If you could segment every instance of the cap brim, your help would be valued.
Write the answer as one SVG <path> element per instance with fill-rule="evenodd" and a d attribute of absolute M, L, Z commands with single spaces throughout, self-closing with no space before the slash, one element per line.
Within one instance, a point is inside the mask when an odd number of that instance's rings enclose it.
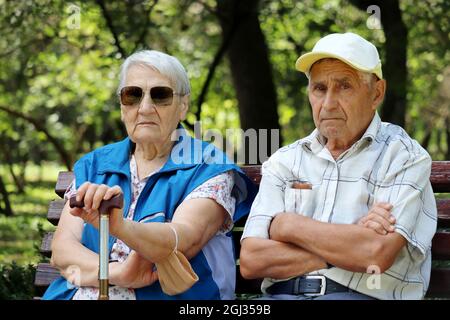
<path fill-rule="evenodd" d="M 295 65 L 297 70 L 302 71 L 300 72 L 308 73 L 312 65 L 319 60 L 326 58 L 334 58 L 339 60 L 345 63 L 358 70 L 366 72 L 373 73 L 377 75 L 379 79 L 382 79 L 381 64 L 380 64 L 374 69 L 368 69 L 349 61 L 341 56 L 333 54 L 326 52 L 311 52 L 303 55 L 298 58 Z"/>

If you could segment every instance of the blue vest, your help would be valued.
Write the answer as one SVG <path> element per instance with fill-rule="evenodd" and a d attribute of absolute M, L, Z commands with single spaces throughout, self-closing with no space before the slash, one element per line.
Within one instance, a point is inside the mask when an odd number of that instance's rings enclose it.
<path fill-rule="evenodd" d="M 230 170 L 234 171 L 235 181 L 235 186 L 238 190 L 234 218 L 235 222 L 249 213 L 252 202 L 256 194 L 256 188 L 239 167 L 229 161 L 225 154 L 211 144 L 190 137 L 183 128 L 179 126 L 181 133 L 180 138 L 174 145 L 169 158 L 161 170 L 149 178 L 137 201 L 133 220 L 145 223 L 171 221 L 175 210 L 181 203 L 194 189 L 213 177 Z M 124 218 L 128 213 L 131 197 L 130 157 L 133 145 L 130 139 L 126 138 L 120 142 L 104 146 L 87 154 L 77 161 L 74 167 L 77 188 L 86 181 L 98 184 L 105 184 L 109 186 L 119 185 L 124 193 Z M 136 299 L 194 299 L 220 299 L 224 289 L 219 286 L 207 256 L 202 249 L 197 255 L 190 260 L 191 265 L 199 277 L 199 281 L 190 289 L 180 295 L 170 296 L 163 293 L 158 281 L 151 285 L 140 289 L 135 289 Z M 61 299 L 70 300 L 76 292 L 76 289 L 61 276 L 51 283 L 42 299 Z M 86 223 L 82 235 L 82 244 L 94 252 L 99 253 L 99 235 L 98 230 Z M 232 252 L 233 259 L 229 259 L 225 262 L 219 262 L 220 268 L 220 274 L 230 274 L 235 275 L 234 252 Z M 229 248 L 233 251 L 232 245 L 231 232 L 223 236 L 230 242 Z M 234 288 L 235 279 L 227 279 L 227 286 Z M 109 243 L 110 252 L 116 238 L 110 236 Z M 212 241 L 216 236 L 207 245 L 213 245 L 220 242 Z M 215 252 L 213 247 L 209 252 Z M 211 260 L 217 260 L 216 256 Z M 225 246 L 221 245 L 222 251 Z"/>

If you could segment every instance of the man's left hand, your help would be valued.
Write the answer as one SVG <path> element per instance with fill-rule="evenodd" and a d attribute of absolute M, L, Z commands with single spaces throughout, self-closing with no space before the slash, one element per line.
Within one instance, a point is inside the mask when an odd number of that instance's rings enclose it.
<path fill-rule="evenodd" d="M 379 203 L 375 203 L 370 210 L 367 215 L 360 219 L 357 224 L 364 227 L 369 228 L 381 235 L 385 235 L 391 233 L 395 231 L 395 225 L 396 219 L 391 213 L 392 205 L 388 203 L 381 202 Z"/>

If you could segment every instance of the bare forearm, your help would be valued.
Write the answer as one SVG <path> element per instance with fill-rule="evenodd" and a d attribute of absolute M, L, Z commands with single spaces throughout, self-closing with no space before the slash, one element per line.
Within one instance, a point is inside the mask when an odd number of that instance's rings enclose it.
<path fill-rule="evenodd" d="M 98 277 L 99 255 L 83 246 L 80 242 L 72 241 L 58 241 L 55 239 L 52 248 L 51 264 L 59 270 L 62 276 L 68 280 L 69 282 L 78 286 L 98 286 Z"/>
<path fill-rule="evenodd" d="M 326 261 L 316 255 L 303 249 L 291 244 L 268 239 L 252 238 L 248 238 L 243 241 L 240 258 L 240 266 L 241 274 L 246 278 L 259 278 L 268 277 L 276 279 L 283 279 L 321 269 L 326 267 Z"/>
<path fill-rule="evenodd" d="M 337 224 L 325 223 L 302 217 L 298 219 L 290 217 L 289 222 L 283 222 L 283 228 L 288 228 L 289 230 L 280 230 L 270 235 L 276 240 L 285 241 L 296 245 L 324 258 L 328 262 L 343 269 L 355 272 L 367 272 L 368 267 L 379 264 L 378 256 L 382 250 L 378 245 L 380 243 L 376 237 L 384 237 L 377 234 L 372 230 L 360 226 L 348 224 Z"/>
<path fill-rule="evenodd" d="M 174 233 L 166 223 L 139 223 L 127 220 L 124 223 L 123 228 L 114 235 L 115 236 L 123 241 L 131 248 L 136 251 L 148 260 L 154 262 L 158 262 L 168 257 L 175 247 L 175 237 Z M 178 249 L 182 252 L 184 241 L 182 242 L 184 232 L 177 226 L 172 226 L 177 230 L 178 238 L 179 238 Z"/>
<path fill-rule="evenodd" d="M 212 199 L 204 198 L 186 200 L 177 208 L 170 223 L 139 223 L 128 220 L 122 220 L 118 228 L 111 231 L 113 235 L 125 242 L 128 246 L 136 251 L 149 261 L 156 263 L 161 261 L 168 257 L 175 247 L 176 243 L 175 230 L 178 238 L 177 250 L 185 255 L 187 259 L 194 257 L 218 231 L 223 223 L 227 214 L 224 208 Z"/>

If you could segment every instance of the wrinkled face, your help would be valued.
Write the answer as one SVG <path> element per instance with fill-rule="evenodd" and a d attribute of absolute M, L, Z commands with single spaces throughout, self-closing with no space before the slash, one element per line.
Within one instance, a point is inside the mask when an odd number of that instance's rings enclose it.
<path fill-rule="evenodd" d="M 348 143 L 356 141 L 365 131 L 369 125 L 373 117 L 377 107 L 384 97 L 384 80 L 380 80 L 375 82 L 371 85 L 363 81 L 357 70 L 342 62 L 336 59 L 327 59 L 314 64 L 310 73 L 310 81 L 308 93 L 310 103 L 312 107 L 312 111 L 315 125 L 321 134 L 328 139 L 338 139 Z"/>
<path fill-rule="evenodd" d="M 129 106 L 121 104 L 121 116 L 129 136 L 132 141 L 138 144 L 159 144 L 170 143 L 170 136 L 177 126 L 180 121 L 185 119 L 188 107 L 188 97 L 184 96 L 174 95 L 172 104 L 163 106 L 155 106 L 150 96 L 150 89 L 157 86 L 164 86 L 169 87 L 176 91 L 173 83 L 171 83 L 170 79 L 148 66 L 135 64 L 130 66 L 127 72 L 125 86 L 136 86 L 142 88 L 145 95 L 139 104 Z"/>

